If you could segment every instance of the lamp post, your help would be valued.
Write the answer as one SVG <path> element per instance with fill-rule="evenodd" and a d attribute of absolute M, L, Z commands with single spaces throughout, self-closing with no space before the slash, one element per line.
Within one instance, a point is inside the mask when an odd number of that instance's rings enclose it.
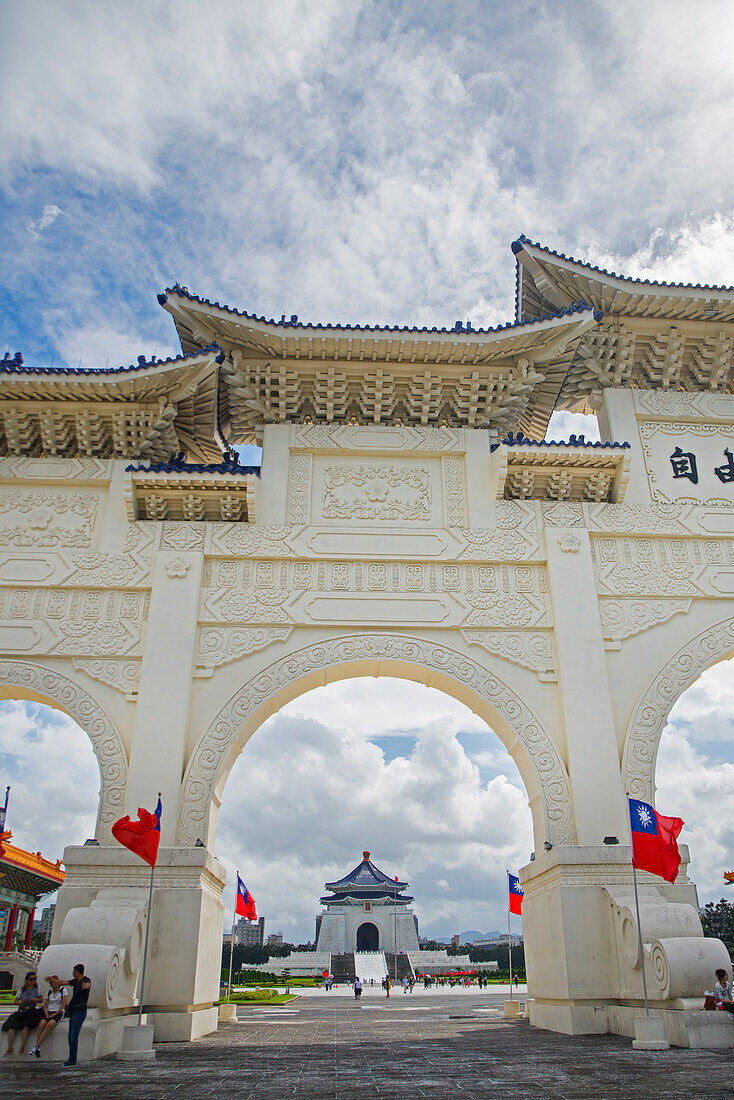
<path fill-rule="evenodd" d="M 397 947 L 397 890 L 398 876 L 395 877 L 394 900 L 394 982 L 397 983 L 397 954 L 398 956 Z"/>

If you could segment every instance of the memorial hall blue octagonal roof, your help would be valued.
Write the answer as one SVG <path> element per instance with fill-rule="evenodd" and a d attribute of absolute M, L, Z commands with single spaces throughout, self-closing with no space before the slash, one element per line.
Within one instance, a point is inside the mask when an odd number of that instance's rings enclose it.
<path fill-rule="evenodd" d="M 398 892 L 408 887 L 408 882 L 397 881 L 380 870 L 370 861 L 370 851 L 363 851 L 363 861 L 340 880 L 325 883 L 325 888 L 338 894 L 348 892 L 352 897 L 363 892 L 378 890 L 380 894 L 384 893 L 387 886 L 393 891 L 397 888 Z"/>

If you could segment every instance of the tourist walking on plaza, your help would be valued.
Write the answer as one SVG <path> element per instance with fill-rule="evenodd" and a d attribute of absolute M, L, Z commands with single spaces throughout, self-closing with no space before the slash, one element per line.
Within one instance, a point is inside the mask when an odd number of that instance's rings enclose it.
<path fill-rule="evenodd" d="M 18 1030 L 22 1032 L 19 1053 L 24 1053 L 25 1045 L 30 1031 L 37 1026 L 39 1021 L 42 1017 L 42 1012 L 38 1006 L 41 996 L 37 983 L 37 976 L 35 971 L 31 971 L 26 974 L 23 986 L 16 992 L 15 1003 L 19 1006 L 5 1021 L 2 1026 L 2 1031 L 8 1033 L 8 1046 L 4 1056 L 10 1055 L 13 1051 L 15 1036 Z"/>
<path fill-rule="evenodd" d="M 354 984 L 354 990 L 355 1000 L 359 1000 L 361 996 L 362 992 L 362 985 L 359 977 L 356 977 Z"/>
<path fill-rule="evenodd" d="M 50 983 L 50 988 L 45 997 L 42 1009 L 43 1017 L 39 1023 L 35 1046 L 31 1049 L 30 1056 L 41 1057 L 40 1047 L 43 1042 L 63 1018 L 68 998 L 63 985 L 55 978 L 51 978 Z"/>
<path fill-rule="evenodd" d="M 734 1014 L 734 1003 L 732 999 L 732 987 L 729 981 L 727 972 L 723 969 L 717 969 L 715 972 L 717 980 L 714 986 L 714 995 L 717 1003 L 716 1007 Z"/>
<path fill-rule="evenodd" d="M 389 999 L 390 996 L 391 982 L 389 975 L 386 975 L 383 983 L 383 987 L 386 992 L 386 997 Z"/>
<path fill-rule="evenodd" d="M 91 984 L 90 979 L 85 976 L 85 969 L 83 964 L 79 963 L 73 969 L 73 977 L 69 980 L 62 980 L 56 974 L 45 979 L 50 983 L 54 981 L 72 988 L 72 997 L 67 1009 L 69 1020 L 68 1042 L 69 1046 L 69 1058 L 63 1065 L 67 1067 L 76 1066 L 77 1059 L 79 1035 L 87 1014 L 87 1008 Z"/>

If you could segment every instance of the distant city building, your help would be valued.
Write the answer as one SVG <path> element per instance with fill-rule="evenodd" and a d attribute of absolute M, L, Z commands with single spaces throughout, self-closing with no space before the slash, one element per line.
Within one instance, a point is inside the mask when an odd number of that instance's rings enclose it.
<path fill-rule="evenodd" d="M 451 937 L 451 945 L 454 949 L 460 947 L 461 943 L 461 939 L 460 934 L 456 934 Z"/>
<path fill-rule="evenodd" d="M 419 950 L 417 922 L 409 906 L 413 899 L 403 893 L 409 884 L 391 878 L 376 867 L 370 860 L 370 851 L 363 851 L 363 861 L 343 878 L 324 885 L 330 893 L 319 900 L 326 908 L 318 925 L 317 952 L 345 953 L 378 951 L 404 953 Z"/>
<path fill-rule="evenodd" d="M 43 937 L 46 943 L 49 943 L 52 935 L 54 916 L 56 906 L 54 902 L 42 911 L 40 920 L 35 930 L 37 934 Z"/>
<path fill-rule="evenodd" d="M 252 923 L 242 916 L 235 924 L 235 941 L 238 946 L 263 946 L 265 935 L 265 918 L 261 916 L 256 923 Z"/>
<path fill-rule="evenodd" d="M 276 932 L 268 935 L 267 940 L 267 945 L 275 947 L 283 945 L 284 938 L 282 932 Z"/>
<path fill-rule="evenodd" d="M 472 940 L 472 946 L 479 948 L 492 948 L 504 946 L 506 947 L 508 943 L 508 938 L 507 934 L 499 934 L 490 938 Z M 513 946 L 517 946 L 522 945 L 523 941 L 522 935 L 512 934 L 511 941 Z"/>

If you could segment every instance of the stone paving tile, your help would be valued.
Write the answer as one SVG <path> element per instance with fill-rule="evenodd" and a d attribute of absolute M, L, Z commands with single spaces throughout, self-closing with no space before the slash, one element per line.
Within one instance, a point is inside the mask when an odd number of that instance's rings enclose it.
<path fill-rule="evenodd" d="M 295 1001 L 297 1013 L 279 1021 L 244 1010 L 239 1021 L 193 1044 L 161 1044 L 155 1062 L 135 1064 L 106 1059 L 67 1071 L 54 1064 L 33 1061 L 27 1065 L 0 1065 L 0 1097 L 86 1097 L 102 1100 L 187 1100 L 230 1097 L 239 1100 L 348 1100 L 355 1097 L 383 1100 L 471 1100 L 496 1095 L 505 1100 L 531 1096 L 544 1100 L 677 1100 L 691 1097 L 734 1098 L 734 1052 L 672 1050 L 655 1054 L 633 1051 L 629 1040 L 611 1036 L 567 1037 L 531 1029 L 526 1022 L 506 1022 L 481 1011 L 487 1000 L 465 1000 L 458 1013 L 448 998 L 420 1012 L 408 1012 L 393 1004 L 368 1013 L 347 1001 L 324 1006 Z"/>

